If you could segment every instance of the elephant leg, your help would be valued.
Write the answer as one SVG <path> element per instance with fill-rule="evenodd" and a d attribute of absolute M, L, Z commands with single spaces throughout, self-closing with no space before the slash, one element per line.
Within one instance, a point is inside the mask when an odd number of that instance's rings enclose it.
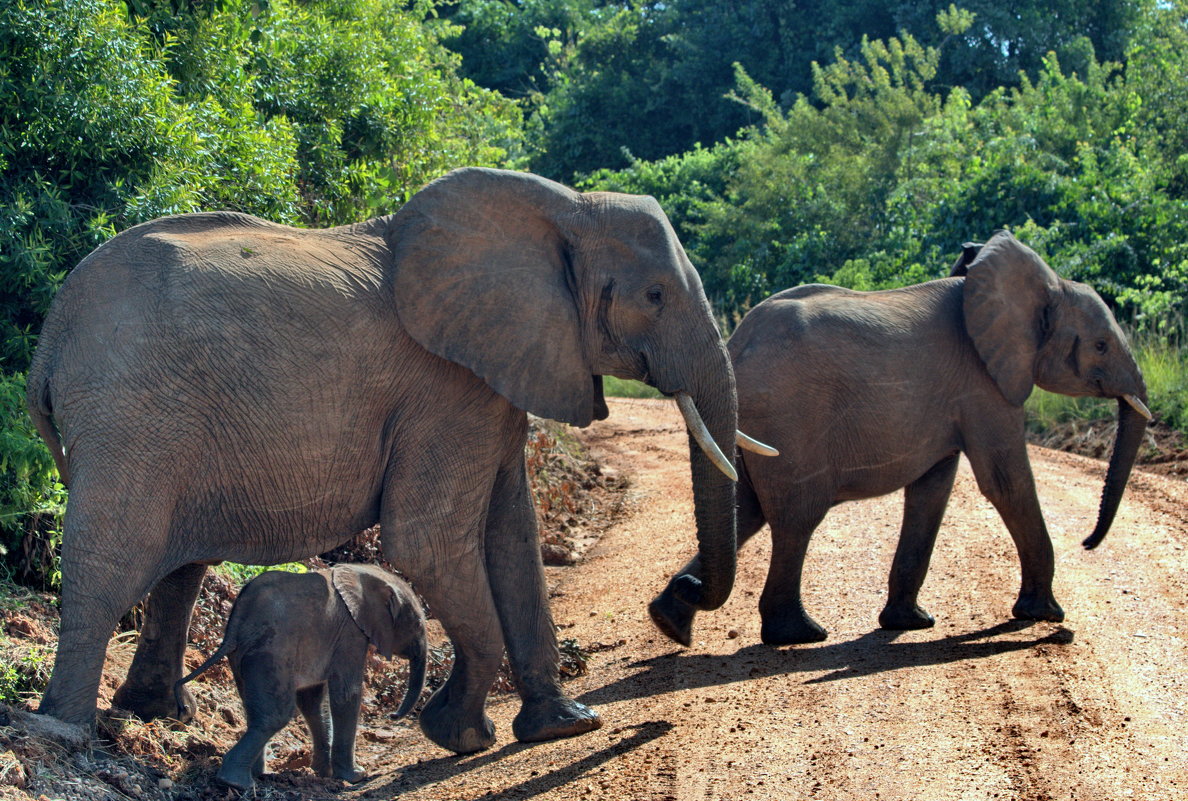
<path fill-rule="evenodd" d="M 297 706 L 307 723 L 311 736 L 311 745 L 312 753 L 311 768 L 318 776 L 327 777 L 331 776 L 330 732 L 325 709 L 326 683 L 321 683 L 295 692 Z"/>
<path fill-rule="evenodd" d="M 494 725 L 484 712 L 486 696 L 496 677 L 503 656 L 503 641 L 480 546 L 473 544 L 479 538 L 473 531 L 449 532 L 459 540 L 454 543 L 423 543 L 419 553 L 409 548 L 407 542 L 384 541 L 385 557 L 399 568 L 428 604 L 430 612 L 442 625 L 454 646 L 454 663 L 448 679 L 427 701 L 420 715 L 420 726 L 427 737 L 436 744 L 460 754 L 472 753 L 489 747 L 495 740 Z"/>
<path fill-rule="evenodd" d="M 291 680 L 284 674 L 271 653 L 246 653 L 233 667 L 247 722 L 246 731 L 234 747 L 228 751 L 216 776 L 219 781 L 240 790 L 249 790 L 252 786 L 255 778 L 263 774 L 265 766 L 265 750 L 269 740 L 284 728 L 294 716 L 297 707 L 296 696 Z"/>
<path fill-rule="evenodd" d="M 787 510 L 777 519 L 770 520 L 772 535 L 772 556 L 768 574 L 759 604 L 762 622 L 761 639 L 767 645 L 781 645 L 820 642 L 827 637 L 827 631 L 808 615 L 803 606 L 801 596 L 801 584 L 804 561 L 812 534 L 827 512 L 828 508 L 807 507 Z M 807 490 L 804 496 L 813 497 Z"/>
<path fill-rule="evenodd" d="M 183 707 L 179 712 L 173 690 L 174 684 L 182 677 L 189 624 L 193 607 L 207 569 L 207 565 L 187 564 L 175 570 L 160 580 L 150 593 L 135 655 L 126 678 L 113 697 L 113 705 L 134 712 L 143 720 L 179 716 L 184 721 L 193 718 L 195 703 L 188 689 L 182 687 Z"/>
<path fill-rule="evenodd" d="M 926 575 L 937 535 L 953 485 L 959 461 L 959 454 L 954 454 L 938 462 L 923 475 L 905 488 L 905 503 L 902 527 L 889 578 L 888 601 L 879 616 L 880 626 L 887 629 L 900 630 L 927 628 L 935 625 L 934 617 L 918 606 L 918 594 Z"/>
<path fill-rule="evenodd" d="M 673 577 L 663 591 L 649 603 L 648 612 L 653 622 L 661 632 L 676 642 L 687 647 L 692 643 L 692 627 L 697 608 L 680 599 L 673 590 L 673 584 L 680 576 L 688 574 L 700 579 L 701 575 L 700 556 L 695 556 L 680 570 Z M 744 475 L 737 488 L 737 543 L 739 548 L 764 526 L 766 521 L 756 496 L 747 483 Z"/>
<path fill-rule="evenodd" d="M 367 774 L 355 764 L 355 741 L 360 710 L 365 651 L 357 660 L 345 660 L 344 665 L 337 667 L 328 680 L 329 703 L 333 729 L 333 739 L 331 753 L 331 776 L 350 783 L 355 783 L 365 779 Z M 351 667 L 345 667 L 348 661 Z"/>
<path fill-rule="evenodd" d="M 1020 434 L 1017 445 L 1008 448 L 983 450 L 970 447 L 967 452 L 981 491 L 998 510 L 1014 542 L 1021 564 L 1021 590 L 1012 611 L 1014 617 L 1022 619 L 1060 621 L 1064 620 L 1064 612 L 1054 597 L 1052 586 L 1054 575 L 1054 553 L 1039 504 L 1024 442 Z"/>
<path fill-rule="evenodd" d="M 486 561 L 493 596 L 522 704 L 513 724 L 513 733 L 519 741 L 532 742 L 578 735 L 601 727 L 601 719 L 594 710 L 567 697 L 561 689 L 559 677 L 559 655 L 554 624 L 548 605 L 535 511 L 531 498 L 521 447 L 514 464 L 505 466 L 497 476 L 487 517 L 486 534 Z"/>
<path fill-rule="evenodd" d="M 80 488 L 72 498 L 65 525 L 61 559 L 62 585 L 59 645 L 52 674 L 38 711 L 67 722 L 87 726 L 93 725 L 98 691 L 108 641 L 121 616 L 144 596 L 156 578 L 143 564 L 157 564 L 142 546 L 139 550 L 120 547 L 103 550 L 79 547 L 104 531 L 110 541 L 118 543 L 132 542 L 134 532 L 129 532 L 123 537 L 109 535 L 125 524 L 114 512 L 101 518 L 75 511 L 88 508 L 84 491 Z"/>

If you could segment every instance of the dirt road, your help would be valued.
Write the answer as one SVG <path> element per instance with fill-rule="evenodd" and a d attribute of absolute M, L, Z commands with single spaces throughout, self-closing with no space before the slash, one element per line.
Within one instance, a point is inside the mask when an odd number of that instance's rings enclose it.
<path fill-rule="evenodd" d="M 500 738 L 491 751 L 460 758 L 446 755 L 403 725 L 365 735 L 360 756 L 371 770 L 401 766 L 344 795 L 354 798 L 450 799 L 836 799 L 1188 799 L 1188 622 L 1184 618 L 1188 483 L 1137 473 L 1109 539 L 1095 553 L 1078 546 L 1095 519 L 1104 464 L 1039 448 L 1031 456 L 1058 557 L 1056 594 L 1068 614 L 1065 624 L 1012 622 L 1008 614 L 1018 589 L 1018 565 L 1009 536 L 963 465 L 920 603 L 939 621 L 931 631 L 884 632 L 876 627 L 902 508 L 900 495 L 835 508 L 816 534 L 806 569 L 806 605 L 831 636 L 819 645 L 774 649 L 760 645 L 757 600 L 766 572 L 770 538 L 761 531 L 742 552 L 736 591 L 724 609 L 698 617 L 693 648 L 680 649 L 652 629 L 645 604 L 692 552 L 691 506 L 685 437 L 679 415 L 668 401 L 613 400 L 611 417 L 579 435 L 604 463 L 633 477 L 629 511 L 576 568 L 550 568 L 556 620 L 578 643 L 610 646 L 591 655 L 589 674 L 567 683 L 570 693 L 601 711 L 604 728 L 571 740 L 524 746 L 510 736 L 515 696 L 495 700 L 490 707 Z"/>

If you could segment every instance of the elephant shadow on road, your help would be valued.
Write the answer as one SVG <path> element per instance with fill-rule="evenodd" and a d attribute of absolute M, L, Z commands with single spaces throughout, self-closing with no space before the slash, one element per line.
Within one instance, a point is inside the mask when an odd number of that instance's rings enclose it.
<path fill-rule="evenodd" d="M 521 782 L 501 789 L 501 797 L 526 799 L 542 795 L 591 774 L 599 767 L 624 754 L 670 733 L 675 725 L 667 721 L 649 721 L 622 728 L 623 738 L 576 761 L 558 765 L 554 768 L 540 772 L 535 771 Z M 514 742 L 497 749 L 469 756 L 444 756 L 406 767 L 387 783 L 368 789 L 365 798 L 390 798 L 452 778 L 463 772 L 472 772 L 498 762 L 508 756 L 543 744 Z M 488 793 L 482 792 L 481 797 L 490 797 Z"/>
<path fill-rule="evenodd" d="M 1075 632 L 1060 625 L 1042 636 L 1029 639 L 1000 638 L 1036 625 L 1033 621 L 1012 620 L 987 628 L 922 642 L 895 642 L 904 632 L 878 629 L 851 640 L 818 646 L 779 648 L 757 644 L 742 648 L 733 655 L 672 653 L 632 663 L 639 672 L 584 694 L 579 700 L 588 704 L 602 704 L 663 694 L 676 688 L 687 689 L 707 688 L 752 679 L 795 673 L 818 674 L 804 683 L 812 684 L 856 678 L 894 670 L 985 658 L 1046 644 L 1067 645 L 1073 642 Z"/>

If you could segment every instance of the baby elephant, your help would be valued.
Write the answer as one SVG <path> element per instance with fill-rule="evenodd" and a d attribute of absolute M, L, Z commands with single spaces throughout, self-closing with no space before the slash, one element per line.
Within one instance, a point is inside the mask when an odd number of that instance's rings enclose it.
<path fill-rule="evenodd" d="M 226 755 L 216 778 L 233 787 L 247 790 L 264 770 L 264 750 L 268 741 L 291 720 L 297 707 L 304 715 L 312 735 L 312 767 L 319 776 L 332 776 L 352 783 L 365 777 L 354 761 L 354 744 L 367 648 L 371 643 L 385 658 L 397 653 L 410 661 L 408 689 L 395 718 L 408 714 L 423 690 L 427 656 L 424 613 L 418 600 L 406 582 L 375 566 L 352 564 L 301 574 L 273 571 L 263 573 L 243 587 L 230 614 L 222 644 L 202 665 L 174 685 L 180 710 L 183 706 L 181 687 L 227 655 L 244 708 L 248 730 Z M 333 737 L 332 746 L 322 704 L 328 688 Z"/>

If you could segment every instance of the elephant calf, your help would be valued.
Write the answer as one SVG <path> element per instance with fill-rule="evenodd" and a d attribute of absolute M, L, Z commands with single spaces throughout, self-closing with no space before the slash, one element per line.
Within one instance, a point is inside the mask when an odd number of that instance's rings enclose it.
<path fill-rule="evenodd" d="M 962 453 L 966 453 L 982 493 L 996 506 L 1016 545 L 1022 568 L 1022 587 L 1012 614 L 1023 619 L 1063 620 L 1063 612 L 1053 595 L 1054 552 L 1039 507 L 1025 444 L 1023 403 L 1035 385 L 1066 395 L 1118 398 L 1119 424 L 1096 529 L 1084 544 L 1094 548 L 1111 525 L 1150 416 L 1142 375 L 1110 311 L 1091 288 L 1058 277 L 1033 251 L 1002 231 L 981 247 L 968 246 L 949 278 L 889 291 L 859 292 L 816 284 L 780 292 L 752 308 L 728 343 L 738 388 L 740 426 L 781 451 L 778 459 L 743 456 L 738 493 L 738 544 L 769 522 L 773 540 L 770 570 L 760 601 L 763 641 L 772 645 L 823 641 L 827 632 L 803 610 L 800 575 L 811 536 L 832 505 L 906 489 L 904 518 L 880 625 L 892 629 L 924 628 L 935 620 L 916 603 Z M 695 611 L 673 589 L 688 574 L 695 578 L 702 567 L 695 558 L 649 606 L 654 622 L 672 639 L 688 645 Z"/>
<path fill-rule="evenodd" d="M 417 598 L 404 580 L 371 565 L 340 565 L 330 569 L 300 574 L 269 570 L 244 586 L 229 616 L 222 644 L 202 665 L 174 685 L 179 708 L 185 707 L 181 687 L 227 655 L 245 711 L 248 729 L 224 759 L 216 778 L 235 788 L 248 789 L 264 770 L 264 750 L 268 741 L 290 721 L 298 707 L 308 723 L 312 738 L 312 767 L 317 774 L 355 782 L 365 777 L 354 761 L 354 745 L 366 655 L 369 643 L 385 658 L 397 653 L 410 661 L 408 689 L 394 718 L 408 714 L 424 687 L 427 653 L 424 614 Z M 322 705 L 328 689 L 333 738 L 332 746 Z"/>

